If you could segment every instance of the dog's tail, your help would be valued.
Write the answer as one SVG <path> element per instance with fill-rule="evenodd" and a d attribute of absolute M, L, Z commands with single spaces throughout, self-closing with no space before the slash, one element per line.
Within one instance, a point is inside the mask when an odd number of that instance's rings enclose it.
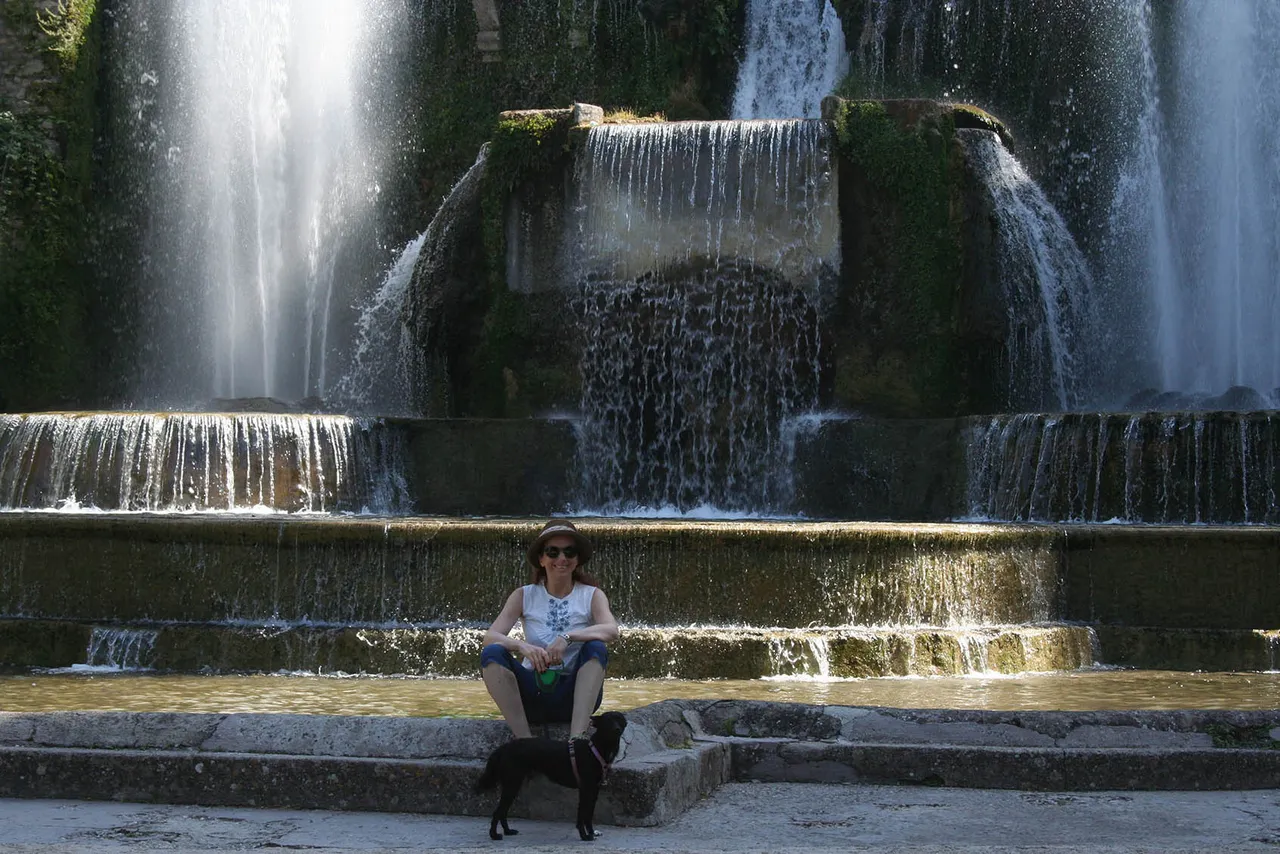
<path fill-rule="evenodd" d="M 473 791 L 478 794 L 495 788 L 499 784 L 498 763 L 492 754 L 487 761 L 483 772 L 473 787 Z"/>

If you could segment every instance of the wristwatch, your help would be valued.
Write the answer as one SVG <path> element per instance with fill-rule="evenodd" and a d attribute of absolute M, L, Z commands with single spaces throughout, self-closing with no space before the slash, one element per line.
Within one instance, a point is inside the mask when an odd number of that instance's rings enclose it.
<path fill-rule="evenodd" d="M 568 633 L 567 632 L 559 634 L 561 635 L 559 636 L 565 640 L 566 644 L 572 643 Z"/>

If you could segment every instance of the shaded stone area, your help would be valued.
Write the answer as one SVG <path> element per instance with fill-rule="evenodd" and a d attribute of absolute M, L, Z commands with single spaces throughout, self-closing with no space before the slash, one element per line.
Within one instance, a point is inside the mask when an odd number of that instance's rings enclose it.
<path fill-rule="evenodd" d="M 1280 787 L 1280 756 L 1270 735 L 1280 720 L 1274 712 L 995 713 L 808 706 L 759 702 L 674 700 L 631 711 L 625 743 L 596 816 L 601 823 L 648 826 L 669 822 L 726 781 L 882 783 L 886 782 L 1038 791 L 1224 789 Z M 397 718 L 349 718 L 322 716 L 52 713 L 0 715 L 0 796 L 126 800 L 216 805 L 488 814 L 492 800 L 469 794 L 485 755 L 509 736 L 501 722 Z M 573 814 L 574 792 L 540 784 L 519 800 L 519 814 L 562 821 Z M 1262 732 L 1260 741 L 1229 737 Z"/>
<path fill-rule="evenodd" d="M 1181 629 L 1100 625 L 1096 629 L 1100 646 L 1107 651 L 1107 663 L 1125 667 L 1176 670 L 1209 670 L 1246 672 L 1273 671 L 1280 669 L 1280 631 L 1256 629 Z"/>
<path fill-rule="evenodd" d="M 1064 529 L 1063 597 L 1065 618 L 1103 624 L 1184 629 L 1275 629 L 1280 603 L 1280 529 L 1272 528 L 1073 526 Z"/>

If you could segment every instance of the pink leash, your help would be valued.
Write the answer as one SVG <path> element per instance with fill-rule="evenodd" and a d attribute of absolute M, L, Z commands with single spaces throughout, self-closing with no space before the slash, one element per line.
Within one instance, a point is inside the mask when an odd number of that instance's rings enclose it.
<path fill-rule="evenodd" d="M 611 768 L 611 764 L 605 761 L 593 742 L 587 741 L 593 754 L 600 765 L 601 769 L 601 787 L 605 787 L 607 783 L 608 774 Z M 575 751 L 575 742 L 571 740 L 568 747 L 571 765 L 577 786 L 581 789 L 581 778 L 578 768 L 577 759 Z"/>

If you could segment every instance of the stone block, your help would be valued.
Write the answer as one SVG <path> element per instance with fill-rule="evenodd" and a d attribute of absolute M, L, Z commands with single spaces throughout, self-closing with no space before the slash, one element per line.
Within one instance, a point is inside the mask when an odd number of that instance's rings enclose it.
<path fill-rule="evenodd" d="M 598 106 L 589 104 L 575 102 L 572 107 L 573 111 L 573 125 L 593 125 L 602 123 L 604 119 L 604 109 Z"/>
<path fill-rule="evenodd" d="M 851 742 L 879 744 L 935 744 L 1021 746 L 1051 747 L 1055 743 L 1051 737 L 1010 724 L 987 724 L 967 722 L 916 722 L 866 710 L 835 707 L 827 707 L 827 713 L 841 720 L 840 738 Z"/>

